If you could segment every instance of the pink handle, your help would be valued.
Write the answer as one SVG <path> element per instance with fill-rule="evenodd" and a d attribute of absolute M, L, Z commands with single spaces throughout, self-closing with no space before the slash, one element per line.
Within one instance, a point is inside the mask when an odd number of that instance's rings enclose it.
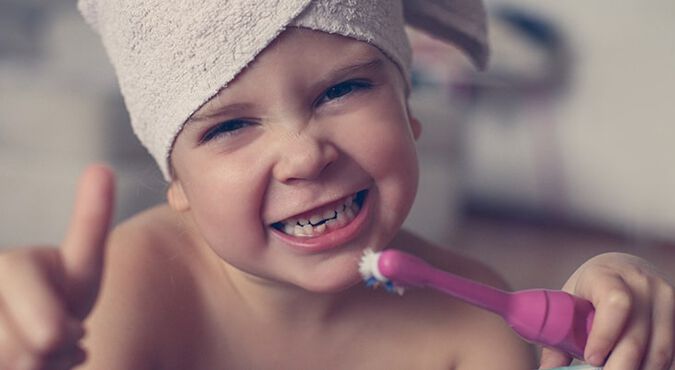
<path fill-rule="evenodd" d="M 395 250 L 384 250 L 380 255 L 378 262 L 379 273 L 399 285 L 418 287 L 430 287 L 441 291 L 480 307 L 496 313 L 503 317 L 520 336 L 529 341 L 562 350 L 582 360 L 585 345 L 590 331 L 594 315 L 594 309 L 590 302 L 562 291 L 536 289 L 510 293 L 454 275 L 433 267 L 420 258 Z"/>
<path fill-rule="evenodd" d="M 381 274 L 398 285 L 413 287 L 430 287 L 441 291 L 472 304 L 502 315 L 508 310 L 510 293 L 455 275 L 433 267 L 423 260 L 415 256 L 395 250 L 386 250 L 380 253 L 378 264 L 378 269 Z"/>
<path fill-rule="evenodd" d="M 504 317 L 514 330 L 526 340 L 561 350 L 579 359 L 583 359 L 584 350 L 594 316 L 594 308 L 590 302 L 562 291 L 535 289 L 512 293 L 508 310 Z"/>

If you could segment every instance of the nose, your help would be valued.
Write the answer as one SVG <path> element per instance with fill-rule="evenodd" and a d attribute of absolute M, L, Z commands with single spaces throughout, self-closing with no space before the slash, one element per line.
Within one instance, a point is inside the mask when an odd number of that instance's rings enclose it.
<path fill-rule="evenodd" d="M 273 170 L 273 175 L 279 182 L 288 183 L 303 180 L 313 180 L 318 179 L 325 170 L 339 157 L 339 153 L 336 147 L 328 140 L 318 138 L 309 132 L 303 131 L 303 132 L 289 135 L 284 141 L 284 145 L 279 146 L 280 154 Z"/>

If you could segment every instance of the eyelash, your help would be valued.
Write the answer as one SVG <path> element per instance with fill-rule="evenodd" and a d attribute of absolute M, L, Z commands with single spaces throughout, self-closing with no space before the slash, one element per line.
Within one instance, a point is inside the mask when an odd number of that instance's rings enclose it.
<path fill-rule="evenodd" d="M 374 86 L 370 81 L 364 80 L 349 80 L 337 84 L 327 89 L 319 99 L 318 98 L 315 104 L 317 106 L 332 101 L 339 100 L 347 95 L 357 91 L 370 89 Z M 331 93 L 337 93 L 338 95 L 330 98 Z M 344 89 L 348 87 L 348 91 L 340 91 L 340 89 Z"/>
<path fill-rule="evenodd" d="M 235 119 L 219 123 L 213 127 L 203 134 L 200 140 L 200 143 L 205 143 L 222 136 L 228 136 L 233 135 L 239 130 L 253 123 L 240 119 Z"/>
<path fill-rule="evenodd" d="M 364 80 L 348 80 L 332 86 L 326 90 L 316 101 L 314 105 L 317 106 L 333 101 L 339 100 L 356 91 L 372 89 L 373 85 L 370 81 Z M 202 135 L 199 142 L 203 144 L 222 136 L 230 136 L 236 134 L 236 132 L 254 123 L 241 119 L 234 119 L 218 123 Z"/>

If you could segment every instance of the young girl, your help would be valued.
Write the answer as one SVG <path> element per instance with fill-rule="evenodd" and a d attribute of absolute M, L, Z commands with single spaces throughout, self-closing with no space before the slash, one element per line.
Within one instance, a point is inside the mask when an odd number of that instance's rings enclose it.
<path fill-rule="evenodd" d="M 409 54 L 403 31 L 403 13 L 416 25 L 427 24 L 471 55 L 479 66 L 484 60 L 481 5 L 473 1 L 245 1 L 120 1 L 81 2 L 86 17 L 99 31 L 115 65 L 136 132 L 157 160 L 168 181 L 167 204 L 143 212 L 108 232 L 113 198 L 113 177 L 105 167 L 93 166 L 82 177 L 70 230 L 61 248 L 22 248 L 0 255 L 0 363 L 4 369 L 126 369 L 507 369 L 535 369 L 534 354 L 498 317 L 428 290 L 412 290 L 401 297 L 363 287 L 356 265 L 365 248 L 397 248 L 419 255 L 444 269 L 503 288 L 505 282 L 485 266 L 438 247 L 400 228 L 414 198 L 417 181 L 415 142 L 422 128 L 407 107 Z M 571 276 L 564 288 L 595 303 L 597 314 L 585 353 L 587 361 L 609 370 L 668 369 L 672 361 L 674 316 L 673 289 L 646 262 L 627 255 L 606 254 L 588 261 Z M 569 357 L 549 350 L 542 358 L 544 368 L 569 364 Z"/>

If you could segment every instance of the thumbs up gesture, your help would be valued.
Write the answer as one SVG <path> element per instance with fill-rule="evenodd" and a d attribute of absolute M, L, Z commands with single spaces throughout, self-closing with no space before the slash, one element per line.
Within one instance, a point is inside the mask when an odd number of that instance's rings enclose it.
<path fill-rule="evenodd" d="M 80 180 L 74 210 L 66 236 L 60 248 L 46 247 L 28 247 L 0 253 L 0 369 L 68 369 L 85 361 L 86 353 L 78 344 L 84 333 L 83 322 L 93 307 L 99 291 L 103 272 L 105 248 L 114 205 L 114 175 L 108 168 L 96 165 L 87 169 Z"/>

